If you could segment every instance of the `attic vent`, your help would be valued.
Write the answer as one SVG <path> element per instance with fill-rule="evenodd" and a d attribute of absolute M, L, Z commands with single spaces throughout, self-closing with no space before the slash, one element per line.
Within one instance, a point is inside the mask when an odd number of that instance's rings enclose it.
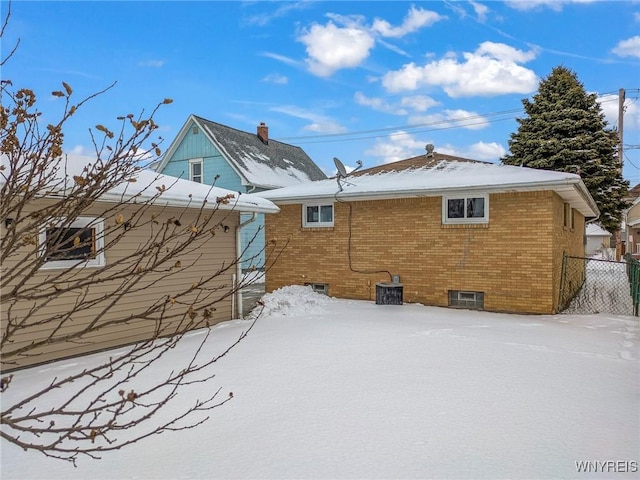
<path fill-rule="evenodd" d="M 195 135 L 199 133 L 198 127 L 196 126 L 195 125 L 192 129 L 192 134 L 194 134 Z"/>

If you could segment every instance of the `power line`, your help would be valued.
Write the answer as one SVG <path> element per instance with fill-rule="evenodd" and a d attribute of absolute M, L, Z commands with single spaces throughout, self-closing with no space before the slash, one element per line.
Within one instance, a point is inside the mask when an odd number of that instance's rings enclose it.
<path fill-rule="evenodd" d="M 291 140 L 312 139 L 357 135 L 381 132 L 397 130 L 401 129 L 406 130 L 428 126 L 434 126 L 462 122 L 475 119 L 482 119 L 494 116 L 509 115 L 522 112 L 522 108 L 515 109 L 484 114 L 471 115 L 463 117 L 457 117 L 430 122 L 400 126 L 379 128 L 377 129 L 365 130 L 352 132 L 302 136 L 290 137 L 282 137 L 277 140 Z M 470 125 L 478 124 L 478 122 L 469 124 Z M 462 124 L 461 126 L 467 126 L 467 124 Z"/>
<path fill-rule="evenodd" d="M 452 118 L 422 123 L 349 132 L 313 135 L 285 137 L 276 138 L 280 141 L 289 141 L 296 140 L 298 144 L 307 144 L 354 141 L 383 137 L 401 136 L 407 133 L 420 133 L 468 127 L 482 124 L 515 119 L 514 114 L 524 113 L 524 108 L 514 109 Z M 601 97 L 609 95 L 613 98 L 599 102 L 602 103 L 617 101 L 619 91 L 597 94 Z M 640 88 L 625 89 L 626 92 L 636 92 L 636 100 L 640 94 Z M 634 149 L 638 146 L 632 145 L 629 149 Z M 504 116 L 509 115 L 505 118 L 491 118 Z M 470 122 L 477 119 L 481 120 L 476 122 Z M 390 134 L 383 133 L 397 131 Z"/>
<path fill-rule="evenodd" d="M 445 130 L 471 126 L 486 123 L 488 122 L 481 121 L 483 122 L 478 122 L 461 125 L 446 125 L 441 127 L 437 127 L 418 130 L 406 131 L 399 132 L 382 135 L 374 135 L 357 137 L 336 139 L 316 140 L 297 142 L 299 144 L 304 144 L 327 143 L 353 141 L 383 137 L 393 137 L 405 135 L 411 132 L 411 134 Z M 512 120 L 512 116 L 508 118 L 496 119 L 489 123 L 491 123 L 499 121 Z M 453 123 L 450 121 L 441 123 L 448 124 Z M 355 131 L 352 135 L 356 134 Z"/>

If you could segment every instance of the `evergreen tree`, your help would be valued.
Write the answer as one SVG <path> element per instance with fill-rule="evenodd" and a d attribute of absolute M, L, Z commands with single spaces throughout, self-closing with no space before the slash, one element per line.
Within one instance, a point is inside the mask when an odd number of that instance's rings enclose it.
<path fill-rule="evenodd" d="M 524 98 L 522 102 L 527 117 L 518 119 L 519 126 L 518 131 L 510 135 L 509 145 L 510 153 L 501 159 L 504 164 L 559 171 L 579 174 L 593 197 L 601 213 L 599 223 L 612 234 L 620 228 L 622 212 L 628 205 L 623 199 L 628 190 L 629 182 L 623 179 L 617 156 L 618 135 L 616 131 L 608 128 L 596 94 L 588 94 L 574 72 L 567 68 L 559 66 L 554 68 L 549 76 L 540 82 L 538 91 L 531 100 Z"/>

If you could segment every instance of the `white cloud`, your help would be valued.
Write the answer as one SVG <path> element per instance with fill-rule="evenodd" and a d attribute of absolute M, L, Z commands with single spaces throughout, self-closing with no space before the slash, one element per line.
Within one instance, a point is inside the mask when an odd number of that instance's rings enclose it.
<path fill-rule="evenodd" d="M 155 60 L 154 59 L 150 60 L 142 61 L 138 62 L 138 66 L 145 67 L 156 68 L 160 68 L 164 66 L 165 62 L 164 60 Z"/>
<path fill-rule="evenodd" d="M 274 2 L 269 5 L 277 5 L 276 9 L 270 12 L 247 17 L 244 21 L 248 24 L 263 26 L 267 25 L 274 19 L 282 17 L 288 14 L 292 11 L 299 11 L 308 8 L 311 4 L 305 1 L 300 2 L 288 2 L 278 3 Z"/>
<path fill-rule="evenodd" d="M 514 9 L 522 11 L 529 11 L 539 9 L 548 8 L 555 11 L 562 11 L 563 5 L 572 3 L 577 4 L 585 4 L 594 2 L 597 0 L 511 0 L 505 2 L 506 5 Z"/>
<path fill-rule="evenodd" d="M 368 97 L 361 92 L 356 92 L 354 95 L 354 99 L 357 104 L 364 106 L 368 106 L 374 110 L 395 115 L 405 115 L 409 112 L 407 110 L 398 106 L 388 102 L 380 98 L 376 98 Z"/>
<path fill-rule="evenodd" d="M 385 20 L 376 18 L 371 26 L 366 24 L 366 19 L 360 15 L 352 15 L 348 16 L 331 13 L 325 14 L 330 20 L 324 25 L 315 23 L 299 32 L 297 40 L 305 45 L 307 55 L 306 62 L 310 72 L 317 76 L 328 77 L 340 69 L 357 67 L 369 57 L 371 51 L 377 43 L 400 55 L 409 56 L 407 52 L 396 46 L 382 40 L 383 37 L 392 38 L 399 38 L 446 18 L 436 13 L 412 6 L 409 10 L 401 26 L 395 27 Z"/>
<path fill-rule="evenodd" d="M 487 161 L 498 163 L 501 157 L 505 155 L 507 151 L 503 146 L 495 142 L 485 143 L 487 142 L 478 142 L 466 147 L 457 147 L 449 145 L 446 145 L 440 148 L 436 145 L 436 151 L 440 153 L 476 160 Z"/>
<path fill-rule="evenodd" d="M 474 53 L 463 53 L 464 61 L 460 62 L 453 54 L 446 55 L 443 59 L 419 66 L 412 62 L 403 66 L 400 70 L 387 72 L 382 79 L 383 86 L 390 92 L 410 91 L 425 86 L 439 85 L 451 97 L 475 96 L 480 95 L 489 96 L 513 93 L 525 94 L 536 90 L 539 80 L 533 71 L 518 64 L 535 58 L 535 51 L 527 52 L 515 49 L 507 45 L 484 41 Z"/>
<path fill-rule="evenodd" d="M 486 21 L 488 13 L 490 10 L 486 5 L 473 1 L 469 1 L 472 6 L 476 14 L 478 22 L 484 23 Z"/>
<path fill-rule="evenodd" d="M 282 105 L 280 106 L 272 107 L 268 110 L 281 113 L 298 118 L 309 121 L 310 123 L 303 127 L 303 130 L 321 134 L 346 133 L 348 129 L 331 119 L 314 111 L 310 111 L 296 106 L 288 105 Z"/>
<path fill-rule="evenodd" d="M 315 24 L 297 39 L 305 44 L 308 56 L 307 63 L 311 72 L 316 75 L 323 77 L 328 77 L 338 70 L 344 68 L 354 68 L 361 64 L 368 56 L 375 43 L 372 35 L 364 29 L 356 27 L 339 27 L 330 21 L 327 25 L 321 25 Z"/>
<path fill-rule="evenodd" d="M 268 74 L 261 80 L 268 83 L 282 84 L 281 85 L 289 83 L 288 82 L 288 78 L 285 76 L 278 74 L 273 73 L 275 74 Z"/>
<path fill-rule="evenodd" d="M 628 39 L 620 41 L 616 47 L 612 49 L 612 52 L 617 55 L 623 57 L 633 57 L 640 58 L 640 35 L 638 35 Z"/>
<path fill-rule="evenodd" d="M 625 102 L 624 123 L 623 125 L 625 133 L 629 131 L 629 130 L 640 131 L 640 106 L 637 99 L 634 101 L 629 101 Z M 625 141 L 625 143 L 637 143 L 633 141 L 629 142 Z M 638 137 L 634 137 L 637 139 Z"/>
<path fill-rule="evenodd" d="M 376 44 L 378 44 L 400 55 L 407 57 L 412 57 L 409 53 L 402 49 L 381 39 L 382 38 L 377 38 L 376 40 Z"/>
<path fill-rule="evenodd" d="M 636 131 L 640 130 L 640 108 L 638 101 L 626 98 L 624 106 L 623 129 L 626 137 L 629 131 Z M 609 127 L 618 127 L 619 105 L 619 98 L 617 94 L 611 94 L 598 97 L 602 110 Z M 624 139 L 624 143 L 636 143 L 630 142 Z"/>
<path fill-rule="evenodd" d="M 269 58 L 271 58 L 280 62 L 293 66 L 299 66 L 300 62 L 296 61 L 296 60 L 286 56 L 270 52 L 263 52 L 259 55 Z"/>
<path fill-rule="evenodd" d="M 428 142 L 416 139 L 412 134 L 400 130 L 395 132 L 389 137 L 382 140 L 378 139 L 375 143 L 373 147 L 365 151 L 364 154 L 382 159 L 379 163 L 389 163 L 419 155 L 425 151 L 425 146 Z"/>
<path fill-rule="evenodd" d="M 486 41 L 480 44 L 474 55 L 485 56 L 499 60 L 503 60 L 508 62 L 521 63 L 525 63 L 536 58 L 536 51 L 531 51 L 527 52 L 519 50 L 505 44 Z"/>
<path fill-rule="evenodd" d="M 441 103 L 428 96 L 424 95 L 413 95 L 403 97 L 400 102 L 402 106 L 409 107 L 417 112 L 423 112 L 433 107 L 440 105 Z"/>
<path fill-rule="evenodd" d="M 71 149 L 66 152 L 66 153 L 75 155 L 86 156 L 90 156 L 94 155 L 95 157 L 95 148 L 92 148 L 86 147 L 82 145 L 76 145 Z"/>
<path fill-rule="evenodd" d="M 426 10 L 412 6 L 406 16 L 401 26 L 395 27 L 385 20 L 376 18 L 373 23 L 372 27 L 373 31 L 385 37 L 399 38 L 416 31 L 423 27 L 432 25 L 437 22 L 446 18 L 435 12 Z"/>
<path fill-rule="evenodd" d="M 431 140 L 429 141 L 419 140 L 412 134 L 401 130 L 396 132 L 390 137 L 383 140 L 378 140 L 373 147 L 365 152 L 366 155 L 378 157 L 382 160 L 378 163 L 389 163 L 417 156 L 425 153 L 425 148 L 426 144 L 431 143 L 435 145 L 435 151 L 439 153 L 477 160 L 497 162 L 506 154 L 506 149 L 501 145 L 495 142 L 478 142 L 465 147 L 458 147 L 446 144 L 442 146 Z"/>
<path fill-rule="evenodd" d="M 366 106 L 381 112 L 396 115 L 408 115 L 410 111 L 419 112 L 423 112 L 431 108 L 441 104 L 429 96 L 423 95 L 404 96 L 397 102 L 390 102 L 381 98 L 368 97 L 361 92 L 356 92 L 354 99 L 359 105 Z"/>
<path fill-rule="evenodd" d="M 347 129 L 343 126 L 336 122 L 328 119 L 324 119 L 324 120 L 313 122 L 303 127 L 303 130 L 321 134 L 347 133 Z"/>
<path fill-rule="evenodd" d="M 462 110 L 444 110 L 440 112 L 427 115 L 411 116 L 408 121 L 413 125 L 423 125 L 426 127 L 433 127 L 434 129 L 459 127 L 471 130 L 479 130 L 488 127 L 490 123 L 487 118 L 474 112 Z"/>

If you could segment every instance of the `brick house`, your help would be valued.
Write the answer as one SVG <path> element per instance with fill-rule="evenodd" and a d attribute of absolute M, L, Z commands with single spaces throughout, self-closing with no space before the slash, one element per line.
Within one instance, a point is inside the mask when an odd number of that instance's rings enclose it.
<path fill-rule="evenodd" d="M 557 313 L 563 254 L 585 256 L 585 220 L 599 216 L 598 208 L 578 175 L 485 163 L 433 153 L 428 157 L 422 156 L 362 171 L 345 179 L 330 179 L 260 194 L 280 206 L 280 214 L 266 217 L 266 238 L 287 245 L 285 252 L 268 270 L 266 281 L 267 292 L 291 284 L 310 284 L 334 297 L 374 300 L 378 282 L 389 282 L 398 274 L 404 301 L 440 306 L 461 306 L 495 311 L 548 314 Z M 582 279 L 570 282 L 578 289 Z"/>
<path fill-rule="evenodd" d="M 640 197 L 636 197 L 632 202 L 629 208 L 625 212 L 625 219 L 623 237 L 625 241 L 626 253 L 630 253 L 636 259 L 640 258 Z"/>

